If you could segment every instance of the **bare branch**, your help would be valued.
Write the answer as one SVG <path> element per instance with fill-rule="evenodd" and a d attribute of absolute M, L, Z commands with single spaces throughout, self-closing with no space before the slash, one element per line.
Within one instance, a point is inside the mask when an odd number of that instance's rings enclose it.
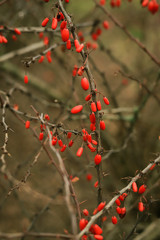
<path fill-rule="evenodd" d="M 111 20 L 111 21 L 115 23 L 114 24 L 118 27 L 128 36 L 131 41 L 132 41 L 150 57 L 152 61 L 158 65 L 160 68 L 160 63 L 159 59 L 158 59 L 148 50 L 144 44 L 142 44 L 139 40 L 134 37 L 133 36 L 126 28 L 124 25 L 123 25 L 110 13 L 109 12 L 106 8 L 98 3 L 97 0 L 92 0 L 95 2 L 96 6 L 100 8 Z"/>

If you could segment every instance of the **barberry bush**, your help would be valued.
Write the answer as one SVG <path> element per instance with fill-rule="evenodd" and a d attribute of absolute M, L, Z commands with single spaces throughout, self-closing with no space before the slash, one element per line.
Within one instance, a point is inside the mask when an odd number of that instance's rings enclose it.
<path fill-rule="evenodd" d="M 0 0 L 0 98 L 1 110 L 0 143 L 1 147 L 0 154 L 0 239 L 79 239 L 86 240 L 119 239 L 154 240 L 159 239 L 160 233 L 159 227 L 160 221 L 160 182 L 159 169 L 160 157 L 159 153 L 160 145 L 160 53 L 159 44 L 160 40 L 159 27 L 159 0 L 86 0 L 28 0 L 22 1 Z"/>

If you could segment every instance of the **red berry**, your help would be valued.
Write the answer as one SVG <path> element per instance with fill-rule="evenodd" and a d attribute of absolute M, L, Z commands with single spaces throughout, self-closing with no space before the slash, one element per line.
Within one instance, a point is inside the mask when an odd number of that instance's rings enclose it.
<path fill-rule="evenodd" d="M 60 24 L 60 28 L 62 31 L 65 27 L 66 29 L 67 23 L 67 21 L 62 21 L 62 23 Z"/>
<path fill-rule="evenodd" d="M 102 31 L 99 27 L 96 31 L 96 33 L 98 36 L 101 35 Z"/>
<path fill-rule="evenodd" d="M 86 134 L 88 135 L 86 136 L 89 143 L 90 141 L 90 144 L 92 140 L 92 136 L 90 134 Z"/>
<path fill-rule="evenodd" d="M 99 154 L 97 154 L 94 159 L 95 164 L 98 165 L 99 165 L 102 159 L 101 155 Z"/>
<path fill-rule="evenodd" d="M 94 124 L 96 122 L 96 118 L 94 112 L 92 112 L 89 117 L 90 117 L 90 122 Z"/>
<path fill-rule="evenodd" d="M 88 239 L 87 235 L 83 235 L 82 238 L 82 240 L 88 240 Z"/>
<path fill-rule="evenodd" d="M 138 194 L 143 194 L 144 193 L 146 189 L 146 185 L 142 185 L 142 187 L 141 185 L 138 192 L 140 193 Z"/>
<path fill-rule="evenodd" d="M 80 147 L 77 152 L 76 154 L 78 158 L 79 157 L 82 155 L 83 151 L 83 147 Z"/>
<path fill-rule="evenodd" d="M 49 39 L 46 35 L 43 40 L 44 44 L 44 45 L 48 45 L 49 43 Z"/>
<path fill-rule="evenodd" d="M 75 65 L 73 71 L 72 72 L 72 76 L 75 77 L 77 73 L 78 68 L 77 65 Z"/>
<path fill-rule="evenodd" d="M 46 54 L 47 61 L 50 63 L 52 62 L 52 60 L 51 56 Z"/>
<path fill-rule="evenodd" d="M 99 235 L 94 235 L 94 238 L 97 240 L 103 240 L 103 236 Z"/>
<path fill-rule="evenodd" d="M 143 212 L 145 208 L 142 202 L 139 202 L 138 207 L 139 211 L 142 212 Z"/>
<path fill-rule="evenodd" d="M 57 15 L 57 20 L 58 22 L 64 19 L 64 16 L 62 12 L 59 12 Z"/>
<path fill-rule="evenodd" d="M 125 199 L 128 195 L 128 194 L 124 192 L 122 195 L 123 199 Z"/>
<path fill-rule="evenodd" d="M 153 14 L 154 14 L 158 11 L 159 7 L 158 2 L 157 4 L 156 0 L 153 0 L 149 2 L 148 6 L 148 10 Z"/>
<path fill-rule="evenodd" d="M 107 105 L 109 105 L 109 100 L 105 97 L 103 97 L 104 103 Z"/>
<path fill-rule="evenodd" d="M 106 126 L 105 128 L 105 122 L 101 120 L 100 121 L 100 128 L 101 130 L 105 130 Z"/>
<path fill-rule="evenodd" d="M 91 104 L 91 108 L 92 112 L 96 112 L 97 110 L 95 102 L 92 102 Z"/>
<path fill-rule="evenodd" d="M 54 31 L 57 27 L 57 21 L 58 23 L 57 18 L 53 18 L 52 21 L 52 26 L 51 26 Z"/>
<path fill-rule="evenodd" d="M 77 52 L 79 53 L 83 50 L 84 46 L 84 44 L 80 44 L 76 49 Z"/>
<path fill-rule="evenodd" d="M 81 85 L 82 87 L 85 91 L 89 89 L 89 83 L 88 79 L 84 77 L 84 78 L 81 79 Z"/>
<path fill-rule="evenodd" d="M 93 215 L 97 214 L 98 211 L 97 208 L 95 210 L 94 208 Z M 96 187 L 99 185 L 95 186 Z"/>
<path fill-rule="evenodd" d="M 92 139 L 92 144 L 95 145 L 99 144 L 96 142 L 98 141 L 93 140 Z"/>
<path fill-rule="evenodd" d="M 83 212 L 84 215 L 87 216 L 89 215 L 89 213 L 87 209 L 84 209 Z"/>
<path fill-rule="evenodd" d="M 110 4 L 112 6 L 110 7 L 115 7 L 116 5 L 115 0 L 111 0 Z"/>
<path fill-rule="evenodd" d="M 14 31 L 17 35 L 21 35 L 21 31 L 19 29 L 15 28 Z"/>
<path fill-rule="evenodd" d="M 38 61 L 40 63 L 42 63 L 44 59 L 44 55 L 43 57 L 42 55 Z"/>
<path fill-rule="evenodd" d="M 26 74 L 24 77 L 24 83 L 27 84 L 28 82 L 28 76 Z"/>
<path fill-rule="evenodd" d="M 97 210 L 100 211 L 105 207 L 106 202 L 102 202 L 98 205 Z"/>
<path fill-rule="evenodd" d="M 46 120 L 50 120 L 50 118 L 48 114 L 45 114 L 44 116 Z"/>
<path fill-rule="evenodd" d="M 103 27 L 106 29 L 109 29 L 109 22 L 105 20 L 103 23 Z"/>
<path fill-rule="evenodd" d="M 43 140 L 43 133 L 42 131 L 39 135 L 39 139 L 40 141 Z"/>
<path fill-rule="evenodd" d="M 99 4 L 100 2 L 100 5 L 104 6 L 102 5 L 105 5 L 106 1 L 107 0 L 100 0 Z"/>
<path fill-rule="evenodd" d="M 107 220 L 107 216 L 103 216 L 102 219 L 102 223 L 106 221 Z"/>
<path fill-rule="evenodd" d="M 99 183 L 98 182 L 97 180 L 94 185 L 95 188 L 97 188 Z M 96 210 L 97 210 L 97 209 L 96 208 Z"/>
<path fill-rule="evenodd" d="M 91 181 L 93 176 L 91 176 L 93 175 L 88 173 L 86 176 L 86 179 L 89 181 Z"/>
<path fill-rule="evenodd" d="M 115 6 L 116 5 L 118 8 L 121 4 L 121 0 L 116 0 Z"/>
<path fill-rule="evenodd" d="M 120 214 L 121 214 L 121 208 L 119 207 L 117 207 L 116 210 L 117 213 Z"/>
<path fill-rule="evenodd" d="M 85 101 L 89 101 L 91 99 L 91 95 L 90 94 L 85 97 Z"/>
<path fill-rule="evenodd" d="M 49 18 L 45 18 L 42 22 L 41 26 L 42 24 L 42 27 L 45 27 L 49 21 Z"/>
<path fill-rule="evenodd" d="M 103 233 L 102 229 L 100 229 L 102 228 L 97 225 L 99 224 L 95 224 L 93 227 L 94 234 L 95 234 L 99 235 Z"/>
<path fill-rule="evenodd" d="M 96 150 L 97 149 L 93 147 L 92 144 L 89 143 L 87 146 L 91 151 L 91 152 L 95 152 Z"/>
<path fill-rule="evenodd" d="M 113 224 L 117 224 L 117 217 L 115 216 L 112 217 L 112 222 Z"/>
<path fill-rule="evenodd" d="M 72 132 L 68 132 L 67 135 L 68 140 L 70 137 L 71 139 L 72 133 Z"/>
<path fill-rule="evenodd" d="M 1 36 L 1 41 L 6 44 L 8 41 L 6 38 L 7 37 Z"/>
<path fill-rule="evenodd" d="M 136 182 L 133 182 L 132 185 L 133 192 L 137 192 L 138 190 Z"/>
<path fill-rule="evenodd" d="M 70 140 L 70 141 L 68 145 L 70 147 L 72 147 L 73 143 L 74 143 L 73 140 Z"/>
<path fill-rule="evenodd" d="M 30 126 L 30 121 L 26 121 L 25 126 L 25 127 L 27 130 Z"/>
<path fill-rule="evenodd" d="M 72 114 L 76 114 L 80 112 L 81 110 L 82 112 L 83 106 L 82 105 L 78 105 L 74 107 L 73 107 L 71 111 Z"/>
<path fill-rule="evenodd" d="M 57 137 L 54 136 L 52 140 L 52 145 L 56 145 L 57 141 Z"/>
<path fill-rule="evenodd" d="M 17 41 L 17 36 L 16 35 L 12 35 L 12 39 L 15 41 Z"/>
<path fill-rule="evenodd" d="M 63 145 L 63 143 L 61 139 L 57 141 L 59 142 L 58 143 L 61 148 Z"/>
<path fill-rule="evenodd" d="M 83 66 L 79 68 L 77 74 L 79 75 L 77 76 L 82 76 L 82 75 L 84 71 L 84 66 Z"/>
<path fill-rule="evenodd" d="M 67 41 L 67 42 L 66 46 L 69 51 L 71 48 L 71 42 L 69 38 Z"/>
<path fill-rule="evenodd" d="M 44 35 L 43 32 L 40 32 L 39 34 L 39 38 L 42 39 Z"/>
<path fill-rule="evenodd" d="M 61 31 L 62 40 L 65 42 L 69 39 L 69 30 L 66 28 Z"/>
<path fill-rule="evenodd" d="M 118 197 L 115 202 L 118 207 L 119 205 L 120 207 L 121 203 L 119 199 Z"/>
<path fill-rule="evenodd" d="M 119 199 L 120 201 L 124 201 L 124 197 L 121 195 L 120 194 Z"/>
<path fill-rule="evenodd" d="M 67 146 L 64 144 L 61 149 L 61 150 L 59 151 L 64 152 Z"/>
<path fill-rule="evenodd" d="M 126 208 L 124 207 L 122 208 L 121 209 L 121 214 L 125 214 L 126 212 Z"/>
<path fill-rule="evenodd" d="M 75 38 L 74 43 L 76 50 L 79 46 L 80 45 L 78 40 L 76 39 Z"/>
<path fill-rule="evenodd" d="M 97 104 L 97 108 L 99 112 L 101 109 L 101 103 L 98 99 Z"/>
<path fill-rule="evenodd" d="M 91 131 L 95 131 L 96 129 L 96 128 L 95 124 L 91 123 L 90 125 L 90 129 Z"/>
<path fill-rule="evenodd" d="M 42 132 L 45 128 L 46 130 L 46 128 L 45 124 L 41 124 L 40 127 L 40 128 Z"/>
<path fill-rule="evenodd" d="M 79 224 L 80 231 L 81 230 L 83 230 L 86 226 L 88 223 L 88 221 L 87 220 L 83 218 L 84 219 L 80 219 Z"/>
<path fill-rule="evenodd" d="M 153 170 L 155 168 L 156 164 L 154 163 L 150 168 L 150 170 Z"/>
<path fill-rule="evenodd" d="M 92 33 L 92 38 L 95 42 L 98 38 L 98 35 L 96 33 Z"/>
<path fill-rule="evenodd" d="M 146 7 L 148 5 L 149 1 L 150 0 L 143 0 L 142 5 L 142 7 Z"/>

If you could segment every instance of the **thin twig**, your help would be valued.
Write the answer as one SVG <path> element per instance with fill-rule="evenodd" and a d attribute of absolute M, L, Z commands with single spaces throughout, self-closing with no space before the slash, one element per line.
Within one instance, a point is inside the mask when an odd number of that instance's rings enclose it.
<path fill-rule="evenodd" d="M 150 57 L 152 61 L 158 65 L 160 68 L 160 63 L 159 59 L 156 58 L 146 47 L 147 46 L 145 46 L 128 31 L 124 25 L 123 25 L 110 13 L 109 12 L 106 8 L 98 3 L 97 0 L 92 0 L 95 2 L 96 6 L 100 8 L 108 17 L 109 18 L 110 18 L 113 23 L 114 21 L 114 24 L 118 27 L 128 36 L 131 41 L 132 41 L 141 49 Z"/>
<path fill-rule="evenodd" d="M 47 126 L 47 130 L 49 137 L 49 143 L 51 150 L 55 153 L 59 163 L 59 168 L 61 169 L 63 181 L 64 181 L 65 191 L 65 198 L 66 202 L 70 215 L 71 221 L 72 231 L 74 235 L 77 234 L 77 224 L 75 211 L 72 205 L 71 201 L 70 186 L 69 177 L 65 167 L 64 163 L 58 150 L 57 151 L 53 145 L 52 146 L 52 141 L 50 132 L 48 127 Z"/>
<path fill-rule="evenodd" d="M 56 238 L 69 239 L 73 239 L 73 235 L 68 234 L 68 235 L 56 233 L 47 233 L 39 232 L 41 233 L 33 232 L 20 233 L 22 232 L 18 233 L 0 233 L 0 238 L 3 239 L 12 239 L 17 238 L 28 237 L 43 238 Z"/>

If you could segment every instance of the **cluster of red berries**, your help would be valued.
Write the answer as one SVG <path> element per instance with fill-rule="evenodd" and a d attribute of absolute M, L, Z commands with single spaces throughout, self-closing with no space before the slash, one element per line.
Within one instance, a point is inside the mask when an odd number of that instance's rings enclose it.
<path fill-rule="evenodd" d="M 51 55 L 51 51 L 48 51 L 46 54 L 46 56 L 48 63 L 51 63 L 52 61 Z M 39 59 L 38 62 L 41 63 L 44 61 L 45 57 L 43 54 Z"/>
<path fill-rule="evenodd" d="M 124 206 L 124 202 L 127 196 L 128 196 L 127 193 L 123 193 L 117 198 L 115 202 L 117 206 L 116 208 L 116 212 L 117 212 L 120 218 L 124 218 L 126 214 L 126 209 Z M 101 235 L 103 232 L 101 228 L 96 224 L 92 224 L 89 230 L 91 234 L 93 234 L 95 239 L 99 239 L 97 240 L 103 239 L 103 235 L 102 237 Z M 136 182 L 133 182 L 132 184 L 132 188 L 133 192 L 139 192 L 137 193 L 142 194 L 145 192 L 146 188 L 146 186 L 145 185 L 141 185 L 138 190 L 138 188 Z M 79 222 L 79 226 L 80 230 L 82 230 L 87 226 L 88 222 L 88 220 L 84 218 L 82 218 Z M 93 215 L 97 214 L 99 211 L 103 210 L 106 204 L 106 202 L 101 202 L 98 206 L 93 212 Z M 141 200 L 138 204 L 138 208 L 140 212 L 144 211 L 145 208 Z M 113 224 L 117 224 L 118 220 L 116 216 L 112 216 L 111 220 Z M 83 210 L 83 215 L 87 217 L 89 216 L 89 211 L 86 209 Z M 87 239 L 87 235 L 83 235 L 82 239 Z M 122 203 L 123 201 L 123 207 L 120 207 Z M 105 216 L 104 222 L 107 218 Z"/>
<path fill-rule="evenodd" d="M 96 41 L 97 41 L 99 37 L 102 33 L 102 29 L 100 27 L 96 29 L 95 29 L 93 33 L 92 31 L 92 35 L 91 35 L 93 40 Z M 108 30 L 109 28 L 109 22 L 105 20 L 106 21 L 103 21 L 102 25 L 104 28 L 104 29 Z"/>
<path fill-rule="evenodd" d="M 159 9 L 159 5 L 156 0 L 150 0 L 152 1 L 147 0 L 143 0 L 142 2 L 142 6 L 144 7 L 148 7 L 148 10 L 153 14 L 155 14 L 158 10 Z"/>
<path fill-rule="evenodd" d="M 95 114 L 96 112 L 101 110 L 102 108 L 100 100 L 99 100 L 95 103 L 92 99 L 91 101 L 92 95 L 90 94 L 88 95 L 87 95 L 85 99 L 88 103 L 89 104 L 90 104 L 91 113 L 89 117 L 91 123 L 90 125 L 90 129 L 91 131 L 95 131 L 96 129 L 96 119 Z M 83 107 L 83 105 L 78 105 L 74 107 L 73 107 L 71 111 L 72 114 L 76 114 L 82 111 Z M 84 90 L 86 90 L 87 87 L 88 89 L 88 80 L 86 78 L 82 78 L 81 81 L 81 85 Z M 105 122 L 102 120 L 100 120 L 100 128 L 101 130 L 105 130 Z M 103 100 L 106 105 L 109 105 L 109 100 L 105 97 L 103 97 Z"/>
<path fill-rule="evenodd" d="M 21 31 L 17 28 L 14 29 L 15 34 L 12 35 L 12 38 L 15 42 L 17 39 L 17 35 L 21 35 Z M 1 33 L 0 35 L 0 43 L 5 43 L 5 45 L 8 41 L 5 36 L 4 37 Z M 4 27 L 2 26 L 0 26 L 1 29 L 4 29 Z"/>
<path fill-rule="evenodd" d="M 44 33 L 42 32 L 39 33 L 39 38 L 44 40 L 43 41 L 43 42 L 46 47 L 49 43 L 49 39 L 48 36 L 44 36 Z"/>
<path fill-rule="evenodd" d="M 139 187 L 139 190 L 135 181 L 134 183 L 133 181 L 132 186 L 133 192 L 138 192 L 139 194 L 143 194 L 146 190 L 146 185 L 144 185 L 144 184 Z M 144 205 L 142 201 L 140 201 L 138 205 L 138 208 L 140 212 L 143 212 L 145 209 Z"/>
<path fill-rule="evenodd" d="M 90 233 L 93 234 L 95 239 L 99 240 L 103 240 L 103 236 L 101 235 L 103 232 L 101 228 L 98 224 L 92 224 L 90 228 L 89 229 Z M 80 230 L 82 230 L 87 226 L 88 222 L 88 220 L 84 218 L 82 218 L 81 220 L 80 218 L 79 225 Z M 100 211 L 105 207 L 106 202 L 101 202 L 96 209 L 97 212 L 95 214 Z M 89 211 L 86 209 L 84 209 L 83 212 L 84 216 L 88 217 L 89 215 Z M 87 237 L 87 235 L 84 235 L 83 234 L 82 239 L 87 239 L 85 240 L 89 239 Z"/>
<path fill-rule="evenodd" d="M 119 7 L 121 4 L 121 0 L 111 0 L 110 3 L 111 7 Z"/>
<path fill-rule="evenodd" d="M 118 213 L 120 218 L 123 218 L 126 214 L 126 208 L 124 207 L 125 206 L 121 207 L 120 208 L 122 201 L 124 206 L 124 201 L 127 196 L 127 193 L 124 193 L 118 197 L 115 202 L 117 206 L 116 208 L 116 212 Z M 143 194 L 145 192 L 146 188 L 146 186 L 145 185 L 141 185 L 139 188 L 139 190 L 136 183 L 137 182 L 133 182 L 132 184 L 132 188 L 133 192 L 138 192 L 139 194 Z M 143 204 L 141 200 L 138 205 L 138 208 L 140 212 L 142 212 L 146 209 L 145 208 Z M 117 219 L 114 215 L 114 224 L 118 223 L 117 222 Z"/>
<path fill-rule="evenodd" d="M 121 0 L 110 0 L 110 6 L 113 7 L 119 7 L 121 4 Z M 103 6 L 106 4 L 106 0 L 100 0 L 99 3 L 102 7 Z M 130 2 L 133 0 L 128 0 Z"/>
<path fill-rule="evenodd" d="M 144 7 L 148 7 L 148 10 L 153 14 L 154 14 L 158 11 L 159 7 L 159 3 L 158 5 L 157 0 L 143 0 L 141 4 L 143 8 Z M 119 7 L 121 4 L 121 0 L 111 0 L 110 2 L 110 6 L 114 8 L 115 7 Z M 106 2 L 106 0 L 100 0 L 99 3 L 101 6 L 104 6 Z M 130 2 L 133 0 L 128 0 L 128 2 Z"/>
<path fill-rule="evenodd" d="M 5 45 L 8 41 L 5 36 L 1 35 L 0 36 L 0 43 L 5 43 Z"/>
<path fill-rule="evenodd" d="M 64 144 L 62 140 L 58 134 L 57 132 L 53 137 L 53 134 L 51 130 L 50 132 L 50 136 L 51 134 L 52 138 L 51 142 L 54 147 L 57 143 L 58 143 L 61 152 L 64 152 L 67 147 L 67 144 Z M 39 136 L 39 140 L 42 141 L 44 137 L 44 131 L 46 128 L 45 124 L 41 124 L 40 127 L 41 132 L 40 132 Z M 70 139 L 72 135 L 72 132 L 68 131 L 67 134 L 67 138 L 69 142 L 68 143 L 68 147 L 72 147 L 72 146 L 74 142 L 75 141 L 71 140 Z M 25 123 L 25 127 L 26 129 L 30 128 L 30 121 L 27 120 Z M 48 121 L 50 120 L 50 118 L 48 114 L 45 114 L 44 117 L 45 120 Z M 79 151 L 80 153 L 80 150 Z"/>
<path fill-rule="evenodd" d="M 15 34 L 12 35 L 12 39 L 15 41 L 17 41 L 17 35 L 21 35 L 21 31 L 17 28 L 14 29 Z"/>
<path fill-rule="evenodd" d="M 62 21 L 60 25 L 61 37 L 63 42 L 66 42 L 66 47 L 69 51 L 71 48 L 71 43 L 70 36 L 72 39 L 73 37 L 71 33 L 71 37 L 70 34 L 69 29 L 67 27 L 67 21 L 66 21 L 62 12 L 58 12 L 57 16 L 52 18 L 52 24 L 51 26 L 54 31 L 57 28 L 58 22 Z M 76 50 L 79 54 L 83 49 L 84 47 L 84 44 L 80 44 L 78 40 L 79 39 L 74 39 L 74 45 L 76 49 Z M 43 26 L 41 27 L 46 27 L 47 23 L 48 25 L 49 19 L 48 17 L 43 20 L 41 25 Z"/>

